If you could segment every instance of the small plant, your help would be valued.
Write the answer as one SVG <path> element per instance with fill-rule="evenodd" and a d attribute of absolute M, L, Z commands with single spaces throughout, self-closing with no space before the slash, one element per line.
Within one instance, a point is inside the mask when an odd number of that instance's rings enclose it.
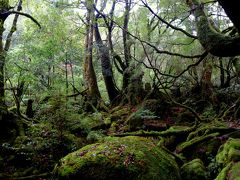
<path fill-rule="evenodd" d="M 217 162 L 215 157 L 213 156 L 209 156 L 208 158 L 210 162 L 207 168 L 208 172 L 208 177 L 210 177 L 210 179 L 215 179 L 216 177 L 219 173 L 221 169 L 221 165 L 218 163 Z"/>
<path fill-rule="evenodd" d="M 96 131 L 90 131 L 88 134 L 87 139 L 90 143 L 91 142 L 99 141 L 105 138 L 103 137 L 107 137 L 106 136 L 103 131 L 104 130 L 98 130 Z"/>

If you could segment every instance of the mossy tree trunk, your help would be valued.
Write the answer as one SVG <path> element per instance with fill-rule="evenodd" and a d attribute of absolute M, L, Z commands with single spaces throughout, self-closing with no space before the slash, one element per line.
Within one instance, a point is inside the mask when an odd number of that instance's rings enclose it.
<path fill-rule="evenodd" d="M 0 107 L 4 107 L 5 105 L 5 92 L 4 88 L 5 80 L 4 72 L 5 62 L 5 58 L 6 56 L 3 41 L 3 34 L 5 29 L 4 28 L 4 23 L 7 17 L 8 17 L 8 13 L 7 13 L 10 7 L 9 4 L 9 0 L 1 0 L 0 3 Z"/>
<path fill-rule="evenodd" d="M 189 6 L 195 17 L 196 25 L 197 27 L 198 39 L 204 48 L 213 55 L 221 57 L 227 57 L 240 55 L 240 38 L 238 37 L 232 37 L 222 34 L 215 29 L 212 24 L 209 20 L 205 12 L 204 11 L 204 7 L 200 0 L 188 0 L 186 1 Z M 239 19 L 239 15 L 237 18 Z M 235 4 L 235 0 L 234 3 L 232 4 Z"/>
<path fill-rule="evenodd" d="M 93 65 L 93 53 L 92 55 L 93 47 L 93 34 L 94 26 L 93 28 L 94 22 L 94 18 L 95 20 L 94 13 L 94 1 L 92 0 L 86 0 L 87 16 L 86 36 L 85 43 L 85 52 L 84 71 L 84 76 L 86 84 L 87 90 L 88 88 L 87 95 L 87 99 L 91 105 L 92 104 L 93 106 L 97 106 L 99 100 L 101 96 L 98 88 L 97 80 Z"/>

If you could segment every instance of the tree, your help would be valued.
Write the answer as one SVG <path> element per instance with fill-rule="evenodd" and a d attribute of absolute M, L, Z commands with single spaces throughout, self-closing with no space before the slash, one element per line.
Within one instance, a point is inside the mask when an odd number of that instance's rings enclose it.
<path fill-rule="evenodd" d="M 95 34 L 95 38 L 99 53 L 99 56 L 101 60 L 102 74 L 103 75 L 105 84 L 109 98 L 110 102 L 114 104 L 114 100 L 117 100 L 117 96 L 119 95 L 118 89 L 117 91 L 114 81 L 114 80 L 111 63 L 110 60 L 109 49 L 103 43 L 99 30 L 97 20 L 96 18 L 95 27 L 94 25 Z"/>
<path fill-rule="evenodd" d="M 204 7 L 200 0 L 188 0 L 187 3 L 191 9 L 191 11 L 195 17 L 197 29 L 198 37 L 198 39 L 202 45 L 207 51 L 216 56 L 223 57 L 235 56 L 240 55 L 240 50 L 239 52 L 240 44 L 240 39 L 238 36 L 234 37 L 227 36 L 217 31 L 212 23 L 211 23 L 204 10 Z M 235 8 L 238 3 L 239 5 L 239 2 L 235 2 L 224 0 L 219 0 L 219 2 L 222 6 L 238 31 L 239 33 L 239 13 Z"/>
<path fill-rule="evenodd" d="M 3 0 L 1 1 L 0 2 L 0 106 L 3 107 L 5 106 L 5 91 L 4 87 L 5 83 L 4 66 L 5 68 L 6 53 L 8 50 L 10 46 L 12 35 L 15 31 L 16 29 L 16 25 L 18 18 L 19 15 L 21 15 L 25 16 L 29 18 L 33 21 L 40 27 L 41 27 L 39 23 L 31 16 L 28 14 L 19 12 L 22 10 L 22 0 L 19 0 L 17 8 L 17 11 L 13 11 L 14 7 L 11 7 L 9 3 L 9 0 Z M 8 35 L 7 38 L 5 45 L 4 44 L 3 34 L 5 30 L 4 27 L 5 20 L 7 19 L 10 14 L 16 14 L 15 18 L 14 18 L 11 30 Z"/>
<path fill-rule="evenodd" d="M 87 0 L 85 1 L 87 10 L 86 29 L 85 49 L 84 74 L 84 76 L 86 84 L 86 88 L 88 89 L 87 94 L 87 98 L 88 102 L 86 103 L 89 103 L 94 106 L 97 106 L 99 100 L 101 96 L 98 88 L 96 75 L 94 70 L 93 63 L 93 43 L 94 23 L 94 18 L 95 20 L 94 11 L 94 4 L 93 0 Z"/>

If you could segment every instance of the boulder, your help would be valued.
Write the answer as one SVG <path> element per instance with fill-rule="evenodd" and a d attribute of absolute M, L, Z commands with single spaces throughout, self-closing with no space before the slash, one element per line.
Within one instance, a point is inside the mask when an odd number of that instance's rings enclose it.
<path fill-rule="evenodd" d="M 224 168 L 222 170 L 216 178 L 215 180 L 240 180 L 240 162 L 236 162 L 238 163 L 230 162 L 232 163 L 228 163 L 228 165 Z"/>
<path fill-rule="evenodd" d="M 207 179 L 207 175 L 206 168 L 204 166 L 203 162 L 199 159 L 195 159 L 185 164 L 181 167 L 181 175 L 182 179 L 187 180 L 205 180 Z"/>
<path fill-rule="evenodd" d="M 75 152 L 69 154 L 60 160 L 60 161 L 54 170 L 54 178 L 59 180 L 72 179 L 112 179 L 117 180 L 123 179 L 128 180 L 150 179 L 173 180 L 177 180 L 181 179 L 179 172 L 178 166 L 173 156 L 169 154 L 163 149 L 159 147 L 150 139 L 139 137 L 134 137 L 130 136 L 121 138 L 111 137 L 106 138 L 104 142 L 88 145 Z"/>
<path fill-rule="evenodd" d="M 216 159 L 219 164 L 223 164 L 225 165 L 232 161 L 236 162 L 239 161 L 240 161 L 240 139 L 236 139 L 230 138 L 225 144 L 220 147 L 218 153 L 216 157 Z"/>

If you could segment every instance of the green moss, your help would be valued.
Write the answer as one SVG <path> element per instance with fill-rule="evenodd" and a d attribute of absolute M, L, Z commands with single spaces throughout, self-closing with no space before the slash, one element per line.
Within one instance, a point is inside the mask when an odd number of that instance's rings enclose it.
<path fill-rule="evenodd" d="M 240 180 L 240 162 L 236 163 L 233 163 L 233 164 L 228 174 L 229 176 L 229 180 Z"/>
<path fill-rule="evenodd" d="M 216 178 L 215 180 L 226 180 L 226 179 L 228 172 L 232 165 L 232 163 L 229 163 L 226 167 L 222 169 L 222 170 Z"/>
<path fill-rule="evenodd" d="M 148 139 L 139 137 L 130 137 L 118 138 L 108 138 L 102 143 L 98 143 L 86 146 L 79 150 L 68 155 L 61 160 L 59 165 L 55 169 L 55 179 L 75 179 L 79 178 L 84 179 L 162 179 L 162 180 L 166 179 L 170 180 L 175 179 L 180 179 L 177 165 L 173 157 L 165 151 L 158 147 L 152 142 Z"/>
<path fill-rule="evenodd" d="M 209 19 L 204 11 L 203 5 L 201 4 L 200 0 L 190 0 L 192 1 L 188 1 L 188 4 L 191 8 L 194 7 L 194 13 L 196 20 L 198 36 L 198 39 L 204 48 L 212 54 L 218 56 L 230 56 L 239 55 L 238 48 L 237 51 L 234 48 L 235 43 L 239 42 L 238 38 L 233 39 L 235 38 L 230 37 L 218 32 L 214 26 L 209 20 Z"/>
<path fill-rule="evenodd" d="M 220 134 L 218 133 L 211 133 L 213 134 L 209 134 L 204 136 L 196 137 L 192 139 L 189 141 L 184 142 L 181 144 L 177 146 L 177 151 L 180 152 L 184 152 L 188 153 L 188 150 L 192 148 L 192 147 L 197 145 L 205 141 L 209 141 L 208 140 L 218 136 Z"/>
<path fill-rule="evenodd" d="M 232 163 L 228 163 L 226 167 L 224 168 L 223 169 L 219 174 L 215 180 L 240 180 L 240 162 L 235 163 L 231 162 Z"/>
<path fill-rule="evenodd" d="M 231 161 L 239 161 L 240 159 L 240 139 L 234 139 L 230 138 L 226 143 L 219 148 L 219 151 L 216 157 L 217 162 L 222 164 L 226 164 Z"/>
<path fill-rule="evenodd" d="M 185 164 L 181 167 L 181 177 L 185 180 L 202 180 L 207 179 L 207 175 L 206 170 L 204 166 L 202 161 L 200 159 L 196 159 L 194 160 L 193 160 Z"/>

